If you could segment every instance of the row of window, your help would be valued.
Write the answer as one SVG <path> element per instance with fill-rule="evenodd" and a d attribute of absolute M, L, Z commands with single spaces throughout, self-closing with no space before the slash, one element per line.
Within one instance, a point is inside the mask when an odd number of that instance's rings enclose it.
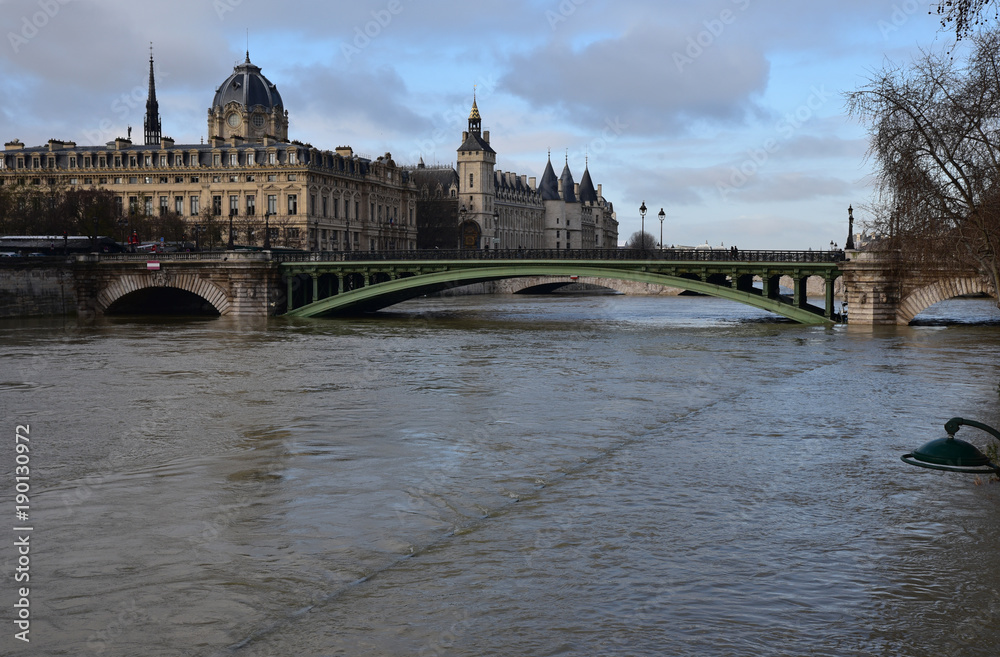
<path fill-rule="evenodd" d="M 153 197 L 128 196 L 129 213 L 136 214 L 141 210 L 145 215 L 153 215 Z M 201 195 L 190 195 L 188 199 L 189 215 L 193 217 L 198 216 L 201 211 Z M 245 214 L 250 216 L 257 215 L 256 195 L 245 195 Z M 266 214 L 276 215 L 278 207 L 278 195 L 266 195 Z M 286 197 L 287 215 L 296 215 L 298 211 L 298 202 L 297 195 L 291 194 Z M 173 200 L 173 212 L 178 215 L 184 216 L 185 200 L 184 195 L 174 195 Z M 223 215 L 223 195 L 212 195 L 212 214 L 218 216 Z M 240 215 L 239 195 L 229 195 L 229 215 Z M 159 214 L 163 215 L 170 212 L 170 196 L 159 196 Z M 123 201 L 122 197 L 116 197 L 117 210 L 121 213 Z"/>
<path fill-rule="evenodd" d="M 72 155 L 68 156 L 68 168 L 78 168 L 81 162 L 83 168 L 108 168 L 109 164 L 114 168 L 121 168 L 125 166 L 132 168 L 142 167 L 151 168 L 156 163 L 159 168 L 190 166 L 201 166 L 201 153 L 196 152 L 188 154 L 183 153 L 152 155 L 114 155 L 82 156 Z M 264 165 L 278 165 L 278 152 L 268 152 L 265 157 L 258 163 L 256 151 L 247 151 L 242 158 L 239 152 L 228 153 L 225 161 L 228 166 L 241 166 L 241 158 L 243 166 Z M 45 157 L 37 156 L 29 158 L 19 156 L 14 158 L 14 165 L 16 169 L 35 168 L 56 168 L 56 156 Z M 294 165 L 299 163 L 296 151 L 288 151 L 285 164 Z M 212 166 L 223 166 L 223 153 L 212 153 Z M 0 157 L 0 168 L 6 168 L 6 157 Z"/>

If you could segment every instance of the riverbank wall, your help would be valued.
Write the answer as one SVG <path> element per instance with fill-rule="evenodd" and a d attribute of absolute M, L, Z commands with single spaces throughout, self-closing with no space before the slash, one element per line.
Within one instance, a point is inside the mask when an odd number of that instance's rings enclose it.
<path fill-rule="evenodd" d="M 26 317 L 73 314 L 77 307 L 75 281 L 72 269 L 63 258 L 1 258 L 0 263 L 0 318 Z"/>

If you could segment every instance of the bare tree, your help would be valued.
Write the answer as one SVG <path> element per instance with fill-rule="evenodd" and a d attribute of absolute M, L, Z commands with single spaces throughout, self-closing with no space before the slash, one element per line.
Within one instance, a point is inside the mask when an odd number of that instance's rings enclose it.
<path fill-rule="evenodd" d="M 647 232 L 635 231 L 626 243 L 625 248 L 631 249 L 654 250 L 657 245 L 657 241 L 655 237 Z"/>
<path fill-rule="evenodd" d="M 948 29 L 953 25 L 958 39 L 971 35 L 975 30 L 985 27 L 989 21 L 989 17 L 984 15 L 987 9 L 992 6 L 993 10 L 993 20 L 1000 18 L 1000 7 L 998 7 L 998 0 L 939 0 L 936 13 L 940 16 L 942 27 Z"/>
<path fill-rule="evenodd" d="M 974 35 L 968 62 L 958 62 L 948 56 L 927 53 L 908 67 L 892 65 L 872 76 L 864 87 L 847 95 L 848 111 L 868 125 L 871 142 L 868 156 L 876 162 L 876 191 L 870 228 L 885 236 L 885 247 L 901 250 L 904 260 L 935 259 L 976 267 L 997 288 L 1000 259 L 1000 32 L 990 31 Z"/>

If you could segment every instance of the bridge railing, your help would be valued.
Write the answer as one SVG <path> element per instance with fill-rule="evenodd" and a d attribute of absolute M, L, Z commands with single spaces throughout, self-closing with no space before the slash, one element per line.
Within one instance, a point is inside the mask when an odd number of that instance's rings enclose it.
<path fill-rule="evenodd" d="M 618 249 L 528 249 L 458 250 L 360 251 L 329 251 L 305 253 L 291 253 L 273 254 L 273 258 L 280 262 L 316 262 L 458 260 L 610 260 L 637 261 L 769 262 L 824 263 L 845 261 L 844 251 L 809 251 L 704 249 L 675 249 L 658 250 Z"/>
<path fill-rule="evenodd" d="M 496 249 L 485 250 L 462 249 L 440 250 L 353 251 L 291 252 L 267 252 L 213 251 L 142 254 L 94 254 L 78 256 L 77 260 L 122 262 L 169 261 L 267 261 L 286 263 L 309 262 L 364 262 L 397 261 L 470 260 L 610 260 L 633 261 L 730 262 L 751 263 L 832 263 L 845 261 L 844 251 L 810 251 L 711 249 L 671 249 L 659 250 L 623 249 Z"/>

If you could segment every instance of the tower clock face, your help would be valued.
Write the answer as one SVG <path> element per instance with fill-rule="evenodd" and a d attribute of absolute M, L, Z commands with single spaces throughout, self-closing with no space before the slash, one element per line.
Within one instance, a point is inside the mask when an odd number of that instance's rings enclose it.
<path fill-rule="evenodd" d="M 227 122 L 230 127 L 235 128 L 239 126 L 241 122 L 240 116 L 236 113 L 230 113 L 227 118 Z"/>

